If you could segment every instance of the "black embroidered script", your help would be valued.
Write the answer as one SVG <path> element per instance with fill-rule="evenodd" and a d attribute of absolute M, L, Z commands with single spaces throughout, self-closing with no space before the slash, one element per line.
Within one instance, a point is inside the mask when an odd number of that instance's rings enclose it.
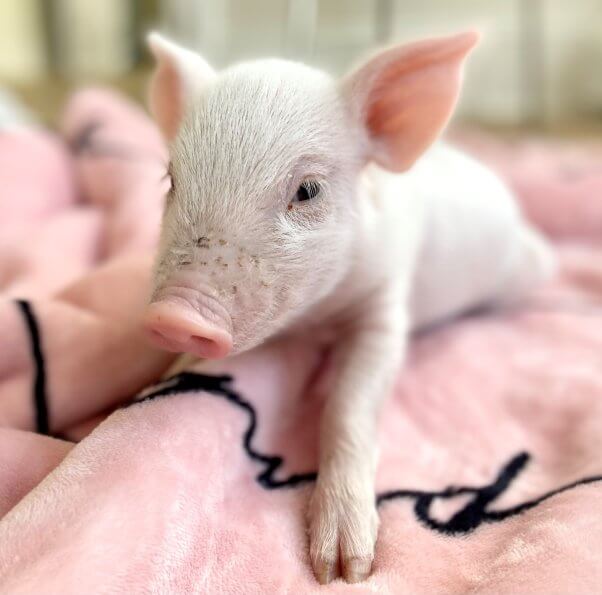
<path fill-rule="evenodd" d="M 33 391 L 34 409 L 36 417 L 36 431 L 41 434 L 49 435 L 49 418 L 47 401 L 46 396 L 46 374 L 44 361 L 42 353 L 40 333 L 36 318 L 29 302 L 22 300 L 17 300 L 16 303 L 21 312 L 29 334 L 31 350 L 35 370 Z"/>
<path fill-rule="evenodd" d="M 488 507 L 510 487 L 512 483 L 528 464 L 531 455 L 522 451 L 505 464 L 492 483 L 479 487 L 463 486 L 446 488 L 440 491 L 428 491 L 403 489 L 387 491 L 376 495 L 377 505 L 382 506 L 390 501 L 407 499 L 413 501 L 415 515 L 422 524 L 435 531 L 448 535 L 463 535 L 471 532 L 484 523 L 499 522 L 535 507 L 551 497 L 579 486 L 602 481 L 602 475 L 590 476 L 560 487 L 544 494 L 539 497 L 505 509 L 492 510 Z M 280 479 L 274 477 L 285 461 L 281 456 L 264 454 L 255 449 L 253 442 L 258 423 L 257 414 L 252 404 L 244 399 L 229 386 L 232 380 L 230 376 L 215 376 L 186 372 L 171 378 L 145 392 L 142 399 L 131 404 L 191 391 L 202 391 L 222 398 L 245 412 L 248 418 L 248 426 L 244 433 L 242 445 L 245 453 L 250 459 L 263 467 L 255 478 L 263 488 L 271 490 L 294 487 L 316 480 L 317 472 L 296 474 Z M 449 499 L 464 495 L 471 495 L 469 502 L 446 522 L 433 518 L 430 513 L 431 507 L 436 499 Z"/>

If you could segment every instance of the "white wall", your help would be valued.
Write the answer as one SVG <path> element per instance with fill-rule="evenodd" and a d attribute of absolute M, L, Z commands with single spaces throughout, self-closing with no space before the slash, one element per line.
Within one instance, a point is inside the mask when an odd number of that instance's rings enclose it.
<path fill-rule="evenodd" d="M 485 32 L 482 43 L 470 60 L 460 113 L 471 118 L 498 124 L 514 125 L 526 122 L 550 122 L 602 115 L 602 0 L 253 0 L 164 0 L 164 5 L 219 6 L 221 20 L 211 35 L 205 33 L 213 27 L 206 22 L 193 42 L 219 64 L 250 57 L 271 54 L 290 55 L 322 65 L 335 72 L 341 72 L 373 47 L 383 42 L 378 33 L 387 32 L 389 42 L 477 27 Z M 217 30 L 222 37 L 221 44 L 214 39 Z M 181 35 L 189 24 L 174 32 Z M 289 21 L 294 15 L 297 21 L 297 27 Z"/>

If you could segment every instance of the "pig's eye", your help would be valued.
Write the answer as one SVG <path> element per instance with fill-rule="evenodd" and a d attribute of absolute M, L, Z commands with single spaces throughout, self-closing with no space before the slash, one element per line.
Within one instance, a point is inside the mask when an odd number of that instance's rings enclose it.
<path fill-rule="evenodd" d="M 320 187 L 319 183 L 313 180 L 305 180 L 299 187 L 292 201 L 293 203 L 298 202 L 305 202 L 310 200 L 316 197 L 320 192 Z"/>

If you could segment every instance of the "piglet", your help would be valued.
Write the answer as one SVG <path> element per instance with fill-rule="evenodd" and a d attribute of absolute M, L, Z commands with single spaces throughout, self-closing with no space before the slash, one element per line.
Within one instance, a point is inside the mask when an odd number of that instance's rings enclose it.
<path fill-rule="evenodd" d="M 375 505 L 376 429 L 378 412 L 404 357 L 409 333 L 480 305 L 501 303 L 518 298 L 554 271 L 554 259 L 544 240 L 526 223 L 508 190 L 489 170 L 455 149 L 435 142 L 446 124 L 458 98 L 464 60 L 479 38 L 475 32 L 428 40 L 384 50 L 339 81 L 319 70 L 291 61 L 268 59 L 239 64 L 218 73 L 200 56 L 152 32 L 148 41 L 157 63 L 150 90 L 150 107 L 169 144 L 171 185 L 164 212 L 151 301 L 146 311 L 145 326 L 154 343 L 168 350 L 192 354 L 201 358 L 221 358 L 253 348 L 277 335 L 305 332 L 323 336 L 330 346 L 335 373 L 320 421 L 319 472 L 309 509 L 310 560 L 317 579 L 324 584 L 341 575 L 347 582 L 361 581 L 370 575 L 377 535 L 378 518 Z"/>

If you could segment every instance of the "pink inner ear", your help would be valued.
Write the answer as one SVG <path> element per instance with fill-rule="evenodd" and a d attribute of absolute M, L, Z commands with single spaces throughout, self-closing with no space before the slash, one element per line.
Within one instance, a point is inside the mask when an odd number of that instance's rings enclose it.
<path fill-rule="evenodd" d="M 479 38 L 475 33 L 467 33 L 455 37 L 426 41 L 391 50 L 376 57 L 357 73 L 370 86 L 365 101 L 365 123 L 374 142 L 374 159 L 384 167 L 399 172 L 407 170 L 434 141 L 441 132 L 451 115 L 460 90 L 462 64 L 467 54 Z M 361 80 L 355 84 L 361 87 Z"/>
<path fill-rule="evenodd" d="M 151 110 L 162 132 L 167 140 L 172 140 L 177 133 L 181 119 L 183 115 L 183 103 L 182 82 L 178 73 L 172 64 L 162 60 L 158 65 L 156 71 L 151 80 L 149 101 Z"/>

